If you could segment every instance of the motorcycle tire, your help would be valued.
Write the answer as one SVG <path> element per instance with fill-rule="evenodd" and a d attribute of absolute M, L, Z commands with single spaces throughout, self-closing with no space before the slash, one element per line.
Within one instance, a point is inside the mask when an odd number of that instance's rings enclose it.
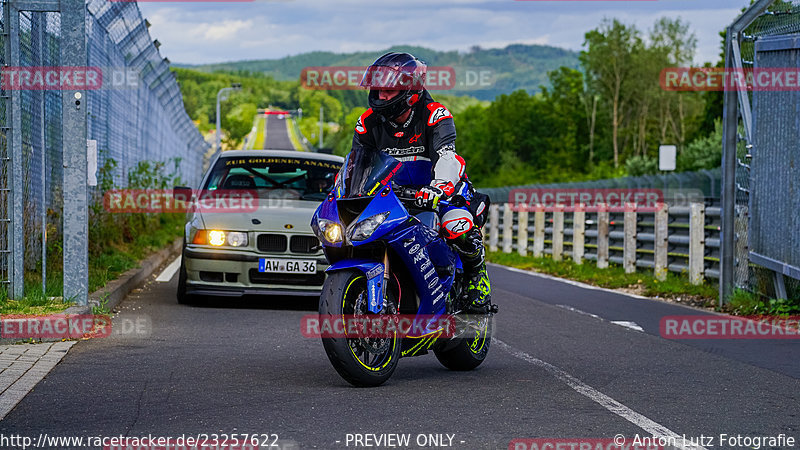
<path fill-rule="evenodd" d="M 364 338 L 322 338 L 323 345 L 330 362 L 341 377 L 351 384 L 358 387 L 372 387 L 381 385 L 390 378 L 396 367 L 401 355 L 401 338 L 395 334 L 394 338 L 374 339 L 369 342 L 380 342 L 385 349 L 379 353 L 371 352 L 365 343 L 369 340 Z M 319 303 L 319 312 L 321 316 L 346 317 L 354 314 L 357 307 L 362 312 L 367 302 L 367 288 L 366 277 L 362 272 L 354 270 L 332 272 L 325 281 Z"/>

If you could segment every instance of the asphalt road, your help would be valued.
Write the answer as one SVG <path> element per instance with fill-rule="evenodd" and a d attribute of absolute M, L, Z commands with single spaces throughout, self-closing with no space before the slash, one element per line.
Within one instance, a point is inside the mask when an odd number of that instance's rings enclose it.
<path fill-rule="evenodd" d="M 279 118 L 280 116 L 271 114 L 266 116 L 265 125 L 266 131 L 264 145 L 264 149 L 279 150 L 295 150 L 289 137 L 285 118 Z"/>
<path fill-rule="evenodd" d="M 316 310 L 316 300 L 278 299 L 219 300 L 192 307 L 178 305 L 174 299 L 176 282 L 151 284 L 122 303 L 114 327 L 140 325 L 139 333 L 78 342 L 65 358 L 0 424 L 0 435 L 47 436 L 179 436 L 218 433 L 276 434 L 286 448 L 368 448 L 346 445 L 349 433 L 409 433 L 413 444 L 418 434 L 453 436 L 450 449 L 506 449 L 514 438 L 601 438 L 647 436 L 655 432 L 691 437 L 729 435 L 776 436 L 781 433 L 800 439 L 799 341 L 669 341 L 657 335 L 660 316 L 694 314 L 684 307 L 575 286 L 494 266 L 489 268 L 500 313 L 496 316 L 493 346 L 485 363 L 473 372 L 458 373 L 445 370 L 432 355 L 402 360 L 392 379 L 380 388 L 356 389 L 344 382 L 331 367 L 318 340 L 304 338 L 299 331 L 301 317 Z M 617 320 L 637 322 L 643 332 L 612 323 Z"/>

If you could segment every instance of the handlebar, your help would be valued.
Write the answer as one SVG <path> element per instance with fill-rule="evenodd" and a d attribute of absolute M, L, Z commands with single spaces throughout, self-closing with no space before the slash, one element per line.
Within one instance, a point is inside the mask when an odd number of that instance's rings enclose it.
<path fill-rule="evenodd" d="M 399 199 L 406 201 L 414 201 L 416 195 L 418 190 L 411 188 L 400 186 L 394 186 L 393 188 Z M 443 198 L 439 200 L 438 205 L 441 207 L 461 207 L 466 205 L 466 199 L 460 195 L 454 195 L 448 201 Z"/>

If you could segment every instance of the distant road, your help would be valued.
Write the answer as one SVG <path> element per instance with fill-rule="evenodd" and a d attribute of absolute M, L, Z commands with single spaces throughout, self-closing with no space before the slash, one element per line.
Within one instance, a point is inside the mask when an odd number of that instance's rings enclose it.
<path fill-rule="evenodd" d="M 284 116 L 274 115 L 266 115 L 265 127 L 266 129 L 264 144 L 264 149 L 285 150 L 296 150 L 289 137 L 287 128 L 286 119 Z"/>

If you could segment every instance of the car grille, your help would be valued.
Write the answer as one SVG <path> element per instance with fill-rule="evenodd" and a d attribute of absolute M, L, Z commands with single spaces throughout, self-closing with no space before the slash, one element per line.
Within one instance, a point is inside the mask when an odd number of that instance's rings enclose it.
<path fill-rule="evenodd" d="M 257 239 L 257 247 L 259 251 L 266 252 L 285 252 L 287 247 L 287 238 L 285 235 L 273 234 L 260 234 Z"/>
<path fill-rule="evenodd" d="M 317 253 L 318 250 L 312 250 L 313 247 L 320 245 L 320 241 L 316 237 L 310 236 L 292 236 L 290 243 L 290 251 L 293 253 L 310 254 Z"/>
<path fill-rule="evenodd" d="M 271 273 L 264 273 L 260 272 L 256 269 L 249 269 L 250 282 L 254 284 L 274 284 L 293 285 L 320 286 L 324 283 L 325 277 L 325 272 L 319 272 L 315 274 L 293 274 Z"/>

